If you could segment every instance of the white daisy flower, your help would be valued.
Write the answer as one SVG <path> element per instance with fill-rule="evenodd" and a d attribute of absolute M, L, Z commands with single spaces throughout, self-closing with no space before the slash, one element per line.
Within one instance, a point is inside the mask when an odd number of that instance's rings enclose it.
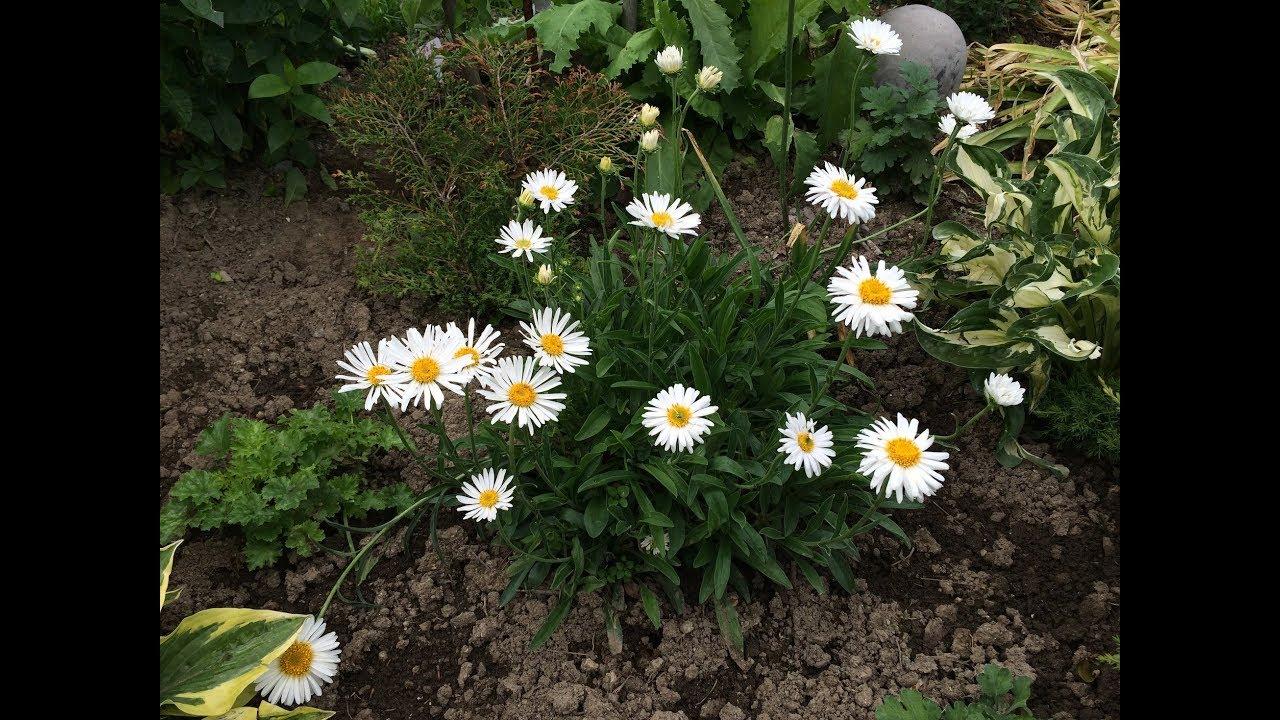
<path fill-rule="evenodd" d="M 835 454 L 833 450 L 833 434 L 826 425 L 815 430 L 815 420 L 807 419 L 802 412 L 794 416 L 788 413 L 786 417 L 786 426 L 780 429 L 782 437 L 778 452 L 786 454 L 785 462 L 798 470 L 803 466 L 806 477 L 815 477 L 832 464 Z"/>
<path fill-rule="evenodd" d="M 641 106 L 637 116 L 637 120 L 642 127 L 649 128 L 655 125 L 661 110 L 657 107 L 646 103 Z"/>
<path fill-rule="evenodd" d="M 877 19 L 857 19 L 850 23 L 848 36 L 855 42 L 856 47 L 878 55 L 896 55 L 900 53 L 903 43 L 901 37 L 889 24 Z"/>
<path fill-rule="evenodd" d="M 955 93 L 949 96 L 946 101 L 949 109 L 956 119 L 972 125 L 978 126 L 994 118 L 995 112 L 985 99 L 974 93 L 965 91 Z"/>
<path fill-rule="evenodd" d="M 341 652 L 340 645 L 334 632 L 325 633 L 325 622 L 308 616 L 305 620 L 293 644 L 269 664 L 268 669 L 256 680 L 256 690 L 267 702 L 282 705 L 297 705 L 307 702 L 314 696 L 322 696 L 322 686 L 331 682 L 336 672 Z"/>
<path fill-rule="evenodd" d="M 932 495 L 945 481 L 939 471 L 949 469 L 948 463 L 941 462 L 949 457 L 949 453 L 927 451 L 934 442 L 928 431 L 918 432 L 918 420 L 908 420 L 898 413 L 897 424 L 886 418 L 880 418 L 870 427 L 864 429 L 858 434 L 857 444 L 865 453 L 858 472 L 870 477 L 870 487 L 878 493 L 884 487 L 885 496 L 895 495 L 900 503 L 904 497 L 922 502 L 926 496 Z"/>
<path fill-rule="evenodd" d="M 838 267 L 827 286 L 831 302 L 837 306 L 834 315 L 835 320 L 849 326 L 856 337 L 878 335 L 888 336 L 902 331 L 901 323 L 911 321 L 915 316 L 906 310 L 916 307 L 918 292 L 907 283 L 904 272 L 898 267 L 887 267 L 882 259 L 873 274 L 865 257 L 859 256 L 850 267 Z"/>
<path fill-rule="evenodd" d="M 663 193 L 646 193 L 639 200 L 633 199 L 626 209 L 629 214 L 636 219 L 629 224 L 656 229 L 672 238 L 678 238 L 680 234 L 697 235 L 696 229 L 700 222 L 700 214 L 691 212 L 693 208 L 687 203 Z"/>
<path fill-rule="evenodd" d="M 493 344 L 500 336 L 499 332 L 487 323 L 477 338 L 475 331 L 475 318 L 469 318 L 467 331 L 464 335 L 459 327 L 450 321 L 445 331 L 461 341 L 461 345 L 454 353 L 454 357 L 463 359 L 467 361 L 458 373 L 464 377 L 462 384 L 467 384 L 478 375 L 483 375 L 494 362 L 505 346 L 501 343 Z"/>
<path fill-rule="evenodd" d="M 875 192 L 876 188 L 866 184 L 866 178 L 856 180 L 845 170 L 826 162 L 824 168 L 815 167 L 805 182 L 810 188 L 806 196 L 811 204 L 822 206 L 833 219 L 843 218 L 849 222 L 865 222 L 875 217 L 875 206 L 878 202 Z"/>
<path fill-rule="evenodd" d="M 554 171 L 550 169 L 545 169 L 529 173 L 523 180 L 522 187 L 533 195 L 543 211 L 548 214 L 553 210 L 557 212 L 574 203 L 573 196 L 578 188 L 575 182 L 567 178 L 563 171 Z"/>
<path fill-rule="evenodd" d="M 697 390 L 679 383 L 661 391 L 647 404 L 642 423 L 650 429 L 650 435 L 654 436 L 655 444 L 671 451 L 687 451 L 692 452 L 694 445 L 702 442 L 702 436 L 710 431 L 712 423 L 706 418 L 718 410 L 718 406 L 710 405 L 710 397 L 699 394 Z"/>
<path fill-rule="evenodd" d="M 534 313 L 532 325 L 521 321 L 520 325 L 526 334 L 525 343 L 535 351 L 535 356 L 541 366 L 552 366 L 559 372 L 574 373 L 576 366 L 587 365 L 586 356 L 592 354 L 587 336 L 580 331 L 575 330 L 579 323 L 573 320 L 570 314 L 562 313 L 559 309 L 546 308 Z"/>
<path fill-rule="evenodd" d="M 663 73 L 668 75 L 680 72 L 683 66 L 683 53 L 681 48 L 671 45 L 658 52 L 655 57 L 655 62 Z"/>
<path fill-rule="evenodd" d="M 956 117 L 950 113 L 941 118 L 938 124 L 938 128 L 942 134 L 949 137 L 956 126 Z M 967 124 L 958 131 L 957 136 L 958 139 L 966 139 L 977 133 L 980 129 L 975 125 Z"/>
<path fill-rule="evenodd" d="M 500 232 L 500 237 L 494 240 L 504 247 L 499 254 L 510 253 L 514 259 L 523 253 L 527 261 L 532 262 L 534 253 L 544 253 L 554 238 L 547 236 L 543 236 L 543 229 L 530 220 L 526 220 L 522 223 L 512 220 Z"/>
<path fill-rule="evenodd" d="M 506 469 L 494 470 L 490 468 L 471 476 L 470 482 L 464 483 L 461 489 L 463 493 L 455 496 L 459 504 L 458 511 L 465 513 L 464 519 L 477 519 L 493 522 L 499 510 L 505 510 L 512 507 L 513 488 L 511 486 L 511 478 L 506 477 Z"/>
<path fill-rule="evenodd" d="M 1015 381 L 1007 374 L 998 374 L 991 372 L 984 384 L 984 391 L 986 396 L 997 405 L 1005 407 L 1020 405 L 1024 398 L 1025 391 L 1019 382 Z"/>
<path fill-rule="evenodd" d="M 704 92 L 711 92 L 719 85 L 723 78 L 723 72 L 718 68 L 714 66 L 706 66 L 701 69 L 696 77 L 697 87 Z"/>
<path fill-rule="evenodd" d="M 441 387 L 457 394 L 463 394 L 462 386 L 467 380 L 462 371 L 469 364 L 470 358 L 458 356 L 458 352 L 465 340 L 460 333 L 451 334 L 436 326 L 430 326 L 421 332 L 415 328 L 410 328 L 404 339 L 394 338 L 389 345 L 389 357 L 395 370 L 407 376 L 400 391 L 402 410 L 418 402 L 428 409 L 443 406 L 444 397 Z"/>
<path fill-rule="evenodd" d="M 492 423 L 516 421 L 517 426 L 525 426 L 531 431 L 544 423 L 555 420 L 565 406 L 560 400 L 566 399 L 566 393 L 548 392 L 560 385 L 560 377 L 550 368 L 539 368 L 535 357 L 503 357 L 481 381 L 488 387 L 479 391 L 482 396 L 496 402 L 487 408 L 487 412 L 494 413 Z"/>
<path fill-rule="evenodd" d="M 659 129 L 655 128 L 646 131 L 641 134 L 639 142 L 640 148 L 643 152 L 652 152 L 656 150 L 658 146 L 660 138 L 660 134 Z"/>
<path fill-rule="evenodd" d="M 662 555 L 670 552 L 670 541 L 669 534 L 664 530 L 661 534 L 661 541 L 662 545 L 661 549 L 655 544 L 653 536 L 646 536 L 640 540 L 639 545 L 642 550 L 654 555 Z"/>
<path fill-rule="evenodd" d="M 401 403 L 400 392 L 407 377 L 404 373 L 396 373 L 391 366 L 389 355 L 390 340 L 383 339 L 378 342 L 378 351 L 374 352 L 369 342 L 365 341 L 352 346 L 345 354 L 346 361 L 340 360 L 336 363 L 351 375 L 339 374 L 335 379 L 351 381 L 340 388 L 340 392 L 368 389 L 364 410 L 371 410 L 380 398 L 385 398 L 388 404 L 395 406 Z"/>

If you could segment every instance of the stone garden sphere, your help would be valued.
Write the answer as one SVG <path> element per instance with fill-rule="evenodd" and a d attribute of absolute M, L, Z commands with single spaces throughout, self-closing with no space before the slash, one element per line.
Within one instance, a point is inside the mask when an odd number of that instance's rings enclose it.
<path fill-rule="evenodd" d="M 958 89 L 966 64 L 967 46 L 962 32 L 951 16 L 925 5 L 914 4 L 897 7 L 883 14 L 879 19 L 889 24 L 901 37 L 903 46 L 899 55 L 880 55 L 873 79 L 877 85 L 888 83 L 900 86 L 906 85 L 900 75 L 900 65 L 908 61 L 926 65 L 932 69 L 932 76 L 937 80 L 939 97 L 944 98 Z"/>

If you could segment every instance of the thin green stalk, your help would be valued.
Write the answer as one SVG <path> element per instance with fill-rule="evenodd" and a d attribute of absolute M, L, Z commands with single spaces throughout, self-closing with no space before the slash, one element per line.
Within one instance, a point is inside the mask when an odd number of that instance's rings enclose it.
<path fill-rule="evenodd" d="M 988 403 L 968 421 L 956 429 L 953 433 L 943 436 L 935 436 L 935 439 L 940 442 L 952 442 L 966 431 L 980 418 L 992 409 L 993 405 L 989 400 Z"/>
<path fill-rule="evenodd" d="M 397 522 L 405 517 L 422 504 L 435 497 L 432 492 L 428 492 L 403 511 L 398 514 L 374 535 L 370 539 L 345 566 L 326 597 L 316 616 L 318 618 L 323 618 L 333 598 L 352 569 L 358 565 L 366 553 L 379 542 L 383 535 Z"/>
<path fill-rule="evenodd" d="M 470 392 L 464 386 L 464 404 L 469 431 L 469 435 L 471 448 L 471 458 L 473 463 L 478 456 L 475 438 L 475 427 Z"/>
<path fill-rule="evenodd" d="M 779 196 L 783 233 L 789 230 L 789 183 L 790 146 L 792 127 L 791 109 L 794 81 L 793 74 L 793 52 L 795 0 L 788 0 L 786 39 L 784 47 L 784 77 L 785 87 L 782 135 L 780 141 L 781 147 L 779 173 Z"/>
<path fill-rule="evenodd" d="M 860 53 L 852 78 L 852 85 L 850 95 L 849 126 L 849 135 L 840 157 L 840 167 L 845 168 L 852 143 L 856 125 L 860 78 L 866 62 L 866 55 Z"/>
<path fill-rule="evenodd" d="M 601 171 L 601 184 L 599 206 L 599 219 L 602 236 L 607 232 L 606 227 L 605 202 L 606 190 L 608 175 Z"/>
<path fill-rule="evenodd" d="M 957 134 L 962 127 L 962 121 L 956 118 L 953 129 L 948 137 L 947 144 L 940 153 L 935 164 L 933 181 L 931 182 L 929 201 L 927 208 L 923 234 L 915 251 L 916 256 L 921 254 L 932 232 L 932 221 L 935 204 L 940 194 L 942 182 L 943 164 L 947 154 L 952 151 Z"/>
<path fill-rule="evenodd" d="M 882 235 L 925 214 L 927 210 L 922 210 L 913 215 L 864 237 L 860 238 L 857 243 L 866 242 Z M 843 245 L 834 245 L 823 248 L 820 252 L 824 254 L 828 253 L 842 246 Z"/>
<path fill-rule="evenodd" d="M 845 356 L 854 338 L 855 334 L 851 328 L 847 333 L 841 345 L 840 350 L 834 365 L 828 375 L 822 389 L 816 396 L 819 401 L 826 395 L 833 383 L 845 361 Z M 813 414 L 815 419 L 825 413 L 820 409 Z"/>

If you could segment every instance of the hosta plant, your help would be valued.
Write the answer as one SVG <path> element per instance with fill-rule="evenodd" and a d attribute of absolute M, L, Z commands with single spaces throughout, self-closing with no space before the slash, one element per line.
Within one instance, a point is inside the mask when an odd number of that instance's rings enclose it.
<path fill-rule="evenodd" d="M 680 613 L 687 598 L 712 604 L 724 636 L 741 650 L 742 638 L 730 591 L 749 597 L 757 577 L 787 588 L 798 576 L 825 593 L 829 576 L 845 589 L 853 588 L 858 535 L 880 527 L 908 542 L 887 511 L 915 506 L 940 486 L 946 458 L 916 421 L 875 419 L 837 398 L 835 389 L 869 379 L 844 358 L 884 346 L 868 336 L 902 331 L 917 297 L 898 269 L 848 259 L 859 226 L 851 227 L 829 257 L 798 226 L 790 261 L 770 268 L 744 234 L 692 135 L 686 136 L 693 155 L 701 161 L 736 237 L 736 250 L 719 253 L 702 234 L 701 219 L 683 200 L 648 192 L 619 212 L 619 230 L 591 240 L 587 258 L 539 270 L 567 234 L 597 229 L 594 219 L 575 228 L 573 204 L 594 200 L 557 172 L 530 173 L 514 217 L 491 259 L 520 279 L 522 295 L 505 310 L 520 322 L 521 346 L 498 346 L 489 327 L 432 326 L 361 346 L 362 359 L 344 390 L 365 394 L 393 421 L 409 405 L 427 406 L 442 450 L 420 462 L 438 484 L 399 516 L 369 530 L 377 541 L 398 520 L 453 506 L 514 552 L 502 604 L 524 591 L 551 590 L 557 599 L 532 644 L 541 645 L 558 628 L 580 592 L 605 592 L 604 620 L 611 647 L 620 648 L 623 584 L 636 583 L 642 607 L 656 626 L 661 624 L 660 594 Z M 815 173 L 813 198 L 831 214 L 866 220 L 874 215 L 875 195 L 865 181 L 832 168 Z M 469 427 L 459 438 L 441 431 L 442 406 L 461 394 Z M 474 407 L 470 384 L 479 385 L 480 407 Z M 352 560 L 360 564 L 372 540 Z"/>
<path fill-rule="evenodd" d="M 265 672 L 270 664 L 292 647 L 307 616 L 274 611 L 233 608 L 217 608 L 200 611 L 181 620 L 172 632 L 160 638 L 160 714 L 211 717 L 227 720 L 325 720 L 335 713 L 303 706 L 288 710 L 264 701 L 257 709 L 243 705 L 254 696 L 254 681 Z M 176 548 L 182 541 L 176 541 L 160 549 L 160 585 L 161 607 L 177 597 L 177 590 L 167 590 Z"/>
<path fill-rule="evenodd" d="M 1048 385 L 1056 363 L 1086 363 L 1097 380 L 1119 374 L 1120 266 L 1120 197 L 1119 126 L 1110 113 L 1115 103 L 1108 87 L 1095 77 L 1078 69 L 1062 69 L 1048 75 L 1069 104 L 1052 119 L 1057 144 L 1026 179 L 1014 177 L 1006 160 L 998 152 L 960 140 L 944 155 L 947 166 L 986 201 L 985 229 L 973 229 L 954 221 L 941 223 L 932 232 L 941 245 L 939 254 L 918 264 L 915 279 L 935 298 L 959 309 L 937 329 L 916 322 L 916 335 L 924 349 L 937 358 L 966 368 L 1021 372 L 1031 381 L 1028 407 L 1033 410 Z M 1012 440 L 1023 420 L 1021 412 L 1009 414 L 1001 460 L 1015 464 L 1025 454 Z"/>

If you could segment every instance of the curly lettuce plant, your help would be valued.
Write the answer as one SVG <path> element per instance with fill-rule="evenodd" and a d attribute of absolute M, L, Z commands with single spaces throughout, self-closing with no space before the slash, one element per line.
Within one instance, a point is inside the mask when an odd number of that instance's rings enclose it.
<path fill-rule="evenodd" d="M 856 536 L 880 527 L 909 542 L 886 511 L 914 507 L 940 486 L 947 454 L 930 449 L 934 439 L 914 421 L 871 418 L 834 396 L 836 384 L 871 380 L 844 360 L 854 351 L 884 347 L 869 335 L 901 332 L 917 297 L 898 268 L 871 268 L 864 259 L 842 268 L 860 226 L 849 228 L 829 259 L 822 250 L 828 222 L 812 245 L 798 226 L 791 259 L 781 267 L 763 266 L 758 249 L 746 238 L 691 133 L 686 144 L 701 161 L 739 244 L 733 253 L 716 253 L 700 233 L 701 217 L 668 192 L 645 192 L 626 208 L 617 232 L 592 240 L 586 260 L 560 261 L 565 236 L 600 226 L 593 217 L 579 227 L 571 214 L 582 194 L 575 182 L 552 170 L 530 173 L 492 261 L 519 277 L 523 295 L 505 310 L 520 321 L 524 348 L 503 348 L 491 327 L 434 326 L 353 348 L 343 365 L 344 391 L 361 392 L 395 423 L 400 410 L 417 405 L 427 408 L 440 451 L 417 458 L 438 484 L 399 515 L 377 527 L 329 593 L 330 602 L 351 570 L 396 521 L 422 518 L 454 505 L 514 552 L 502 604 L 523 590 L 550 588 L 558 597 L 532 645 L 543 644 L 568 614 L 579 592 L 605 591 L 604 620 L 611 647 L 621 648 L 622 584 L 635 582 L 647 617 L 660 627 L 659 592 L 680 612 L 687 596 L 713 604 L 722 632 L 740 651 L 743 641 L 729 589 L 749 597 L 754 576 L 790 588 L 793 568 L 821 593 L 827 590 L 826 575 L 851 590 Z M 810 176 L 811 198 L 833 216 L 862 221 L 874 216 L 874 188 L 829 165 Z M 442 406 L 461 394 L 469 429 L 459 438 L 444 431 Z M 649 178 L 651 153 L 631 172 L 633 187 L 680 186 L 674 173 Z M 467 387 L 478 383 L 487 418 L 480 418 Z"/>
<path fill-rule="evenodd" d="M 254 683 L 262 676 L 280 667 L 282 658 L 301 655 L 297 648 L 308 643 L 299 639 L 310 619 L 306 616 L 275 611 L 234 608 L 215 608 L 198 612 L 183 619 L 171 633 L 160 638 L 160 715 L 216 717 L 222 720 L 326 720 L 336 713 L 303 706 L 287 710 L 265 700 L 256 708 L 243 706 L 255 693 Z M 177 598 L 180 590 L 168 590 L 173 561 L 180 540 L 160 548 L 160 607 Z M 305 702 L 299 698 L 286 703 Z M 312 664 L 308 653 L 307 666 Z"/>

